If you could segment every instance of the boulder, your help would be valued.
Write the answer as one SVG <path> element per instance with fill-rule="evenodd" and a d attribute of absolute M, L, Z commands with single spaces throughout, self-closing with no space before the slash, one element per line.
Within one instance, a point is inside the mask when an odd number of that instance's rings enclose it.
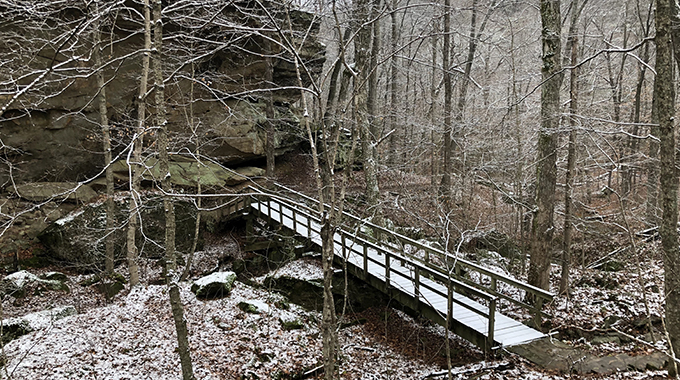
<path fill-rule="evenodd" d="M 38 237 L 52 260 L 69 264 L 83 270 L 92 270 L 103 267 L 105 254 L 106 218 L 106 206 L 104 200 L 82 206 L 48 226 Z M 141 214 L 143 234 L 138 230 L 136 243 L 142 255 L 147 257 L 158 258 L 164 256 L 163 243 L 165 236 L 165 217 L 162 196 L 147 192 L 142 200 Z M 177 252 L 186 252 L 192 247 L 197 211 L 194 205 L 186 200 L 175 199 L 176 236 L 190 238 L 177 238 Z M 126 237 L 126 221 L 129 216 L 128 199 L 123 197 L 115 197 L 115 224 L 120 227 L 113 231 L 113 235 L 116 258 L 125 257 Z M 202 245 L 200 240 L 197 247 Z"/>
<path fill-rule="evenodd" d="M 9 188 L 11 194 L 15 195 L 27 200 L 39 202 L 51 200 L 66 200 L 83 203 L 87 202 L 96 197 L 97 193 L 88 185 L 74 182 L 31 182 L 22 184 Z"/>
<path fill-rule="evenodd" d="M 268 304 L 262 301 L 258 300 L 247 300 L 238 303 L 238 307 L 245 312 L 255 314 L 265 313 L 270 313 L 272 309 Z"/>
<path fill-rule="evenodd" d="M 78 313 L 74 306 L 66 306 L 64 307 L 59 307 L 34 313 L 28 314 L 22 317 L 4 319 L 2 322 L 3 327 L 2 340 L 4 344 L 30 332 L 47 328 L 55 321 Z"/>
<path fill-rule="evenodd" d="M 285 330 L 302 329 L 304 325 L 302 321 L 299 316 L 295 314 L 290 312 L 282 311 L 279 316 L 279 321 L 283 329 Z"/>
<path fill-rule="evenodd" d="M 228 296 L 233 286 L 236 276 L 235 272 L 217 272 L 201 278 L 197 280 L 192 284 L 191 291 L 199 298 L 211 299 L 218 298 L 222 298 Z"/>
<path fill-rule="evenodd" d="M 594 269 L 597 269 L 602 271 L 611 272 L 617 272 L 622 270 L 625 268 L 625 264 L 621 261 L 615 260 L 611 259 L 613 260 L 608 260 L 594 267 Z"/>
<path fill-rule="evenodd" d="M 6 319 L 2 321 L 2 343 L 5 344 L 10 341 L 34 331 L 26 320 L 19 318 L 12 318 L 10 319 Z"/>
<path fill-rule="evenodd" d="M 125 288 L 126 280 L 121 274 L 115 272 L 108 274 L 101 274 L 94 275 L 80 282 L 79 285 L 86 287 L 95 285 L 95 288 L 106 297 L 107 302 L 111 300 L 121 291 Z"/>
<path fill-rule="evenodd" d="M 51 279 L 44 279 L 24 270 L 6 276 L 0 283 L 0 289 L 3 294 L 10 295 L 16 298 L 21 298 L 31 293 L 39 293 L 46 290 L 63 291 L 69 292 L 69 286 L 65 284 L 65 280 Z M 53 273 L 50 277 L 60 278 L 64 278 Z"/>

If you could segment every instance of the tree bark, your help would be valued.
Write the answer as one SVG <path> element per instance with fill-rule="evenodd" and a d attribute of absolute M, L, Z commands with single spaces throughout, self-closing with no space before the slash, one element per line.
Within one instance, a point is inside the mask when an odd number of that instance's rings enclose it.
<path fill-rule="evenodd" d="M 114 244 L 115 214 L 115 206 L 113 197 L 114 189 L 114 184 L 113 171 L 111 167 L 112 156 L 110 128 L 107 109 L 106 86 L 104 75 L 104 69 L 102 59 L 101 20 L 94 25 L 96 29 L 95 33 L 94 60 L 97 72 L 96 77 L 99 94 L 97 98 L 97 104 L 100 117 L 100 122 L 102 134 L 102 146 L 104 153 L 105 176 L 106 182 L 106 228 L 105 249 L 105 272 L 109 274 L 113 273 L 115 257 Z M 99 15 L 99 1 L 94 1 L 95 15 Z"/>
<path fill-rule="evenodd" d="M 399 109 L 398 98 L 398 66 L 397 57 L 399 38 L 397 18 L 397 12 L 398 0 L 392 0 L 390 12 L 391 24 L 391 33 L 390 37 L 391 43 L 390 72 L 390 107 L 388 113 L 388 125 L 387 132 L 392 131 L 389 140 L 388 165 L 393 168 L 398 162 L 399 152 L 397 126 L 397 110 Z"/>
<path fill-rule="evenodd" d="M 567 49 L 570 53 L 570 64 L 572 68 L 570 72 L 570 104 L 569 109 L 570 115 L 569 119 L 570 129 L 568 146 L 565 197 L 565 207 L 564 228 L 563 245 L 562 270 L 560 282 L 560 293 L 567 293 L 569 285 L 569 272 L 571 260 L 571 248 L 573 224 L 572 205 L 573 187 L 575 171 L 577 130 L 578 124 L 576 119 L 576 115 L 578 111 L 578 48 L 577 23 L 581 11 L 588 0 L 584 0 L 580 6 L 578 0 L 573 0 L 572 5 L 569 32 L 567 43 Z"/>
<path fill-rule="evenodd" d="M 176 329 L 183 380 L 194 380 L 188 337 L 188 329 L 183 315 L 184 311 L 178 284 L 180 275 L 177 271 L 175 244 L 176 227 L 174 206 L 172 194 L 171 174 L 169 168 L 169 141 L 167 127 L 162 58 L 161 56 L 163 31 L 162 12 L 161 0 L 153 0 L 154 33 L 154 48 L 152 53 L 155 89 L 155 123 L 158 130 L 158 149 L 161 178 L 161 187 L 164 194 L 163 199 L 165 214 L 165 247 L 166 279 L 169 290 L 169 298 Z"/>
<path fill-rule="evenodd" d="M 451 199 L 452 183 L 451 179 L 452 173 L 452 161 L 451 157 L 452 149 L 452 121 L 451 117 L 452 111 L 452 92 L 450 56 L 451 43 L 450 41 L 451 25 L 450 16 L 451 8 L 450 0 L 444 0 L 444 12 L 442 68 L 444 72 L 443 76 L 444 86 L 444 118 L 442 172 L 441 188 L 442 202 L 446 211 L 451 210 Z"/>
<path fill-rule="evenodd" d="M 130 195 L 129 208 L 130 214 L 127 232 L 127 258 L 130 275 L 130 283 L 131 287 L 135 286 L 139 284 L 138 250 L 136 246 L 136 231 L 139 226 L 139 208 L 141 205 L 140 188 L 142 164 L 142 157 L 143 139 L 145 131 L 146 115 L 146 95 L 148 83 L 151 42 L 151 17 L 149 0 L 144 0 L 144 52 L 142 56 L 142 68 L 139 91 L 137 101 L 137 125 L 133 139 L 133 146 L 131 154 L 131 159 L 128 157 L 128 165 L 131 173 L 130 178 Z"/>
<path fill-rule="evenodd" d="M 439 25 L 436 19 L 433 23 L 433 31 L 431 41 L 432 46 L 431 57 L 431 65 L 432 67 L 430 89 L 430 101 L 429 118 L 432 130 L 431 131 L 431 179 L 430 183 L 433 190 L 435 190 L 438 182 L 439 170 L 439 162 L 438 158 L 439 152 L 439 148 L 438 137 L 436 131 L 437 120 L 436 117 L 437 95 L 437 90 L 436 81 L 439 76 L 438 71 L 437 58 Z"/>
<path fill-rule="evenodd" d="M 379 189 L 377 174 L 377 132 L 375 116 L 376 109 L 377 75 L 376 69 L 378 42 L 376 35 L 379 31 L 376 18 L 373 23 L 366 25 L 379 6 L 380 0 L 376 0 L 373 6 L 366 0 L 359 0 L 355 8 L 355 18 L 359 25 L 355 39 L 355 54 L 356 66 L 359 71 L 359 81 L 355 81 L 355 88 L 358 107 L 358 120 L 361 132 L 362 152 L 362 159 L 366 186 L 365 190 L 366 204 L 366 210 L 373 215 L 380 216 Z"/>
<path fill-rule="evenodd" d="M 266 174 L 267 178 L 272 179 L 274 178 L 275 163 L 275 130 L 273 92 L 272 94 L 273 84 L 273 60 L 270 55 L 272 51 L 271 42 L 267 41 L 265 45 L 267 48 L 267 52 L 265 58 L 266 69 L 265 72 L 265 86 L 271 90 L 265 96 L 266 108 L 266 150 Z"/>
<path fill-rule="evenodd" d="M 676 358 L 680 353 L 680 251 L 678 245 L 678 234 L 677 230 L 678 212 L 677 196 L 678 182 L 675 153 L 675 128 L 674 124 L 675 108 L 674 102 L 675 96 L 673 77 L 673 48 L 671 36 L 671 16 L 673 8 L 670 0 L 656 0 L 655 24 L 656 28 L 656 75 L 654 85 L 654 98 L 659 127 L 660 147 L 659 151 L 660 163 L 660 179 L 662 194 L 662 205 L 663 215 L 660 228 L 660 233 L 664 255 L 666 310 L 665 315 L 670 343 Z M 677 368 L 672 365 L 669 369 L 669 375 L 674 377 L 677 373 Z"/>
<path fill-rule="evenodd" d="M 532 226 L 531 255 L 528 276 L 529 283 L 546 290 L 550 287 L 549 278 L 554 226 L 554 214 L 556 178 L 556 135 L 560 121 L 560 86 L 562 81 L 560 56 L 561 52 L 561 27 L 560 0 L 541 0 L 540 7 L 543 30 L 542 35 L 543 50 L 542 59 L 542 78 L 544 82 L 541 91 L 541 129 L 539 134 L 536 181 L 536 209 Z"/>

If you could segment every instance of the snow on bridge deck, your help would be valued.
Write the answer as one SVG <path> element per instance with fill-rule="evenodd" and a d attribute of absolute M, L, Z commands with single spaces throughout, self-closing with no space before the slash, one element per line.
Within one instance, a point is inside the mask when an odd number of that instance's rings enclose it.
<path fill-rule="evenodd" d="M 495 310 L 497 295 L 483 292 L 458 281 L 451 273 L 445 278 L 431 271 L 431 265 L 425 264 L 414 258 L 392 249 L 387 245 L 370 242 L 354 233 L 339 229 L 334 234 L 334 249 L 337 260 L 346 263 L 365 278 L 371 277 L 378 280 L 393 293 L 401 293 L 403 299 L 415 300 L 418 309 L 428 309 L 439 315 L 439 324 L 445 321 L 449 305 L 449 288 L 442 279 L 447 279 L 451 287 L 451 314 L 453 330 L 479 346 L 486 349 L 523 344 L 546 337 L 544 333 L 506 316 Z M 301 209 L 299 203 L 290 202 L 279 196 L 273 197 L 263 192 L 244 203 L 246 213 L 253 213 L 280 225 L 320 247 L 322 243 L 320 234 L 321 228 L 320 218 L 314 216 L 309 208 Z M 464 290 L 465 295 L 454 289 L 452 283 Z M 504 278 L 492 279 L 494 293 L 496 279 L 503 282 Z M 521 285 L 525 289 L 532 290 L 529 285 Z M 467 297 L 472 294 L 475 299 Z M 488 334 L 491 326 L 492 334 Z"/>

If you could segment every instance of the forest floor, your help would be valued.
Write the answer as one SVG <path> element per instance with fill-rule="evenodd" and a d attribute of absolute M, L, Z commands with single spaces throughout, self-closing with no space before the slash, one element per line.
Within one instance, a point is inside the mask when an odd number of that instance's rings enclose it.
<path fill-rule="evenodd" d="M 180 379 L 180 368 L 173 322 L 166 287 L 162 285 L 149 285 L 124 291 L 108 305 L 94 287 L 77 285 L 88 276 L 73 274 L 70 278 L 71 293 L 47 291 L 27 298 L 4 297 L 3 303 L 4 319 L 58 306 L 75 305 L 79 314 L 51 322 L 48 328 L 28 334 L 6 344 L 4 350 L 7 365 L 2 369 L 3 378 L 24 379 Z M 190 284 L 182 284 L 182 297 L 189 328 L 193 363 L 197 379 L 290 379 L 318 366 L 321 358 L 321 350 L 318 326 L 321 314 L 292 305 L 284 311 L 275 306 L 280 298 L 261 286 L 262 276 L 249 285 L 238 281 L 228 297 L 216 300 L 199 300 L 189 290 Z M 340 329 L 341 379 L 412 379 L 441 378 L 446 368 L 445 330 L 424 320 L 415 319 L 396 309 L 382 305 L 346 317 L 347 327 Z M 613 327 L 641 338 L 645 335 L 640 321 L 646 314 L 636 291 L 637 279 L 629 273 L 586 270 L 573 273 L 577 279 L 570 300 L 559 296 L 552 307 L 555 316 L 552 329 L 559 333 L 555 337 L 594 355 L 603 356 L 627 353 L 632 356 L 649 354 L 654 349 L 634 341 L 612 339 L 596 344 L 595 336 L 609 336 Z M 517 355 L 506 352 L 496 358 L 488 357 L 461 339 L 450 336 L 453 379 L 660 379 L 666 377 L 666 371 L 629 371 L 606 374 L 569 374 L 540 368 Z M 320 266 L 316 259 L 307 258 L 290 263 L 279 270 L 278 274 L 302 278 L 319 278 Z M 246 313 L 239 308 L 239 302 L 259 300 L 270 305 L 270 310 L 257 314 Z M 282 313 L 293 313 L 304 321 L 301 329 L 285 330 L 279 320 Z M 653 314 L 658 316 L 661 308 L 659 293 L 649 292 L 648 299 Z M 644 277 L 658 281 L 658 264 L 644 269 Z M 150 269 L 145 280 L 153 284 L 159 273 Z M 307 378 L 321 378 L 320 373 Z"/>
<path fill-rule="evenodd" d="M 47 291 L 24 298 L 5 296 L 2 300 L 2 318 L 18 317 L 34 312 L 67 305 L 75 306 L 79 314 L 51 322 L 48 328 L 27 334 L 4 345 L 2 354 L 6 365 L 0 369 L 0 379 L 177 379 L 181 377 L 174 325 L 165 285 L 147 285 L 125 290 L 108 303 L 95 287 L 78 285 L 90 275 L 68 272 L 70 293 Z M 238 281 L 228 297 L 216 300 L 198 300 L 190 290 L 190 282 L 180 285 L 189 330 L 193 365 L 197 379 L 296 379 L 307 373 L 307 378 L 318 379 L 323 375 L 313 371 L 321 362 L 320 313 L 291 304 L 287 310 L 281 310 L 281 298 L 262 285 L 266 273 L 259 273 L 250 280 Z M 663 268 L 658 241 L 640 243 L 636 256 L 623 250 L 607 259 L 616 266 L 596 269 L 578 265 L 570 270 L 571 289 L 568 295 L 557 296 L 548 308 L 554 317 L 544 328 L 552 333 L 552 338 L 593 356 L 607 357 L 622 354 L 637 357 L 666 349 L 661 318 L 663 314 Z M 346 313 L 340 331 L 340 378 L 347 379 L 444 379 L 447 367 L 446 330 L 425 320 L 412 317 L 389 304 L 375 306 L 354 314 Z M 627 370 L 610 373 L 568 373 L 541 368 L 517 355 L 504 351 L 499 357 L 490 357 L 456 336 L 448 336 L 453 379 L 660 379 L 668 377 L 665 369 Z M 421 178 L 403 176 L 392 182 L 394 191 L 386 187 L 386 203 L 396 224 L 408 219 L 424 229 L 431 228 L 426 221 L 437 217 L 437 211 L 426 197 L 429 184 Z M 314 258 L 304 258 L 285 265 L 277 273 L 301 279 L 320 277 L 320 263 Z M 297 185 L 295 189 L 313 194 L 313 181 L 299 172 L 311 172 L 295 161 L 283 161 L 281 165 L 287 184 Z M 241 254 L 232 237 L 206 241 L 204 256 Z M 512 273 L 517 270 L 508 259 L 489 253 L 481 257 L 478 251 L 474 258 L 496 270 Z M 144 265 L 142 284 L 160 283 L 160 270 L 150 262 Z M 590 263 L 612 252 L 610 243 L 598 246 L 589 240 Z M 238 303 L 256 299 L 269 305 L 267 310 L 254 314 L 243 311 Z M 284 314 L 293 314 L 303 322 L 300 329 L 286 330 L 279 321 Z M 560 269 L 553 269 L 552 290 L 557 291 Z M 403 192 L 406 183 L 415 189 L 414 196 Z M 648 315 L 652 320 L 654 335 L 648 333 Z M 361 196 L 355 191 L 348 196 L 355 203 Z M 513 317 L 528 317 L 506 309 Z M 356 188 L 362 188 L 359 179 L 351 183 Z M 34 272 L 65 269 L 45 268 Z M 126 269 L 121 267 L 117 270 L 126 276 Z"/>

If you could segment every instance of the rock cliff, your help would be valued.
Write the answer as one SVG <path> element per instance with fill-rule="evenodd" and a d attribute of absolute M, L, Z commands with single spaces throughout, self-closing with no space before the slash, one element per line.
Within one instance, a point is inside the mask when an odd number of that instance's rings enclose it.
<path fill-rule="evenodd" d="M 4 19 L 0 24 L 0 152 L 0 186 L 33 181 L 77 181 L 96 176 L 103 167 L 99 120 L 95 99 L 98 93 L 92 52 L 95 31 L 102 32 L 108 116 L 111 122 L 114 140 L 114 156 L 124 151 L 130 142 L 131 129 L 136 121 L 136 109 L 143 42 L 143 29 L 139 4 L 106 2 L 99 10 L 85 9 L 82 2 L 67 0 L 56 8 L 47 1 L 30 2 L 31 6 L 0 9 Z M 178 2 L 171 1 L 164 5 L 164 36 L 163 59 L 168 120 L 174 151 L 189 152 L 201 145 L 201 152 L 224 164 L 234 165 L 264 157 L 264 134 L 266 89 L 273 88 L 273 115 L 277 130 L 277 149 L 281 151 L 295 146 L 298 125 L 295 104 L 300 97 L 294 58 L 287 46 L 298 46 L 297 53 L 301 60 L 303 86 L 309 85 L 309 78 L 319 74 L 324 61 L 325 47 L 315 39 L 319 27 L 318 20 L 313 15 L 300 11 L 287 11 L 283 5 L 275 3 L 208 1 L 186 7 Z M 273 69 L 272 81 L 266 81 L 266 57 L 271 57 Z M 151 91 L 146 98 L 152 108 L 153 95 Z M 153 131 L 146 141 L 153 144 Z"/>

